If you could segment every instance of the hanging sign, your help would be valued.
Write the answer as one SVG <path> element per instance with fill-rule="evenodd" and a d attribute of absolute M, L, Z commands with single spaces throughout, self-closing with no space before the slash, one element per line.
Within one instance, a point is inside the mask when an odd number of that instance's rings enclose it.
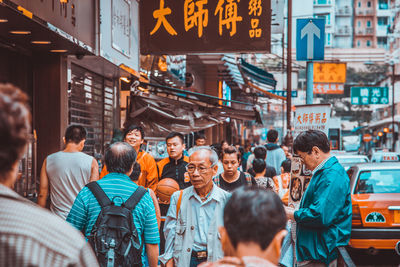
<path fill-rule="evenodd" d="M 208 52 L 270 52 L 271 25 L 271 12 L 270 1 L 264 0 L 217 0 L 213 1 L 203 0 L 148 0 L 140 2 L 140 48 L 142 54 L 182 54 Z"/>

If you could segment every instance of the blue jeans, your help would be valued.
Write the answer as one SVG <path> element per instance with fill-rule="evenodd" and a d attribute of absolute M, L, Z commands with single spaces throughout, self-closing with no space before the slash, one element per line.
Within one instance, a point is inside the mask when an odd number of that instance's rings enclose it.
<path fill-rule="evenodd" d="M 206 261 L 206 259 L 202 260 L 198 260 L 197 258 L 192 256 L 191 259 L 190 263 L 190 267 L 196 267 L 200 264 Z"/>

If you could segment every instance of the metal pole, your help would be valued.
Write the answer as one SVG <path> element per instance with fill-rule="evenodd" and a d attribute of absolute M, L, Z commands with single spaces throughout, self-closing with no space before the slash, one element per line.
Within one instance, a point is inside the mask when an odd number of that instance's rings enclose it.
<path fill-rule="evenodd" d="M 313 62 L 311 61 L 309 62 L 307 62 L 307 81 L 306 98 L 306 104 L 313 104 Z"/>
<path fill-rule="evenodd" d="M 395 141 L 396 143 L 395 136 L 395 119 L 394 121 L 395 113 L 395 103 L 394 99 L 395 81 L 395 63 L 393 63 L 392 68 L 392 151 L 395 152 Z"/>
<path fill-rule="evenodd" d="M 291 78 L 292 68 L 292 19 L 292 0 L 288 0 L 288 8 L 287 39 L 288 43 L 287 44 L 287 132 L 291 131 L 291 100 L 292 82 Z"/>
<path fill-rule="evenodd" d="M 285 35 L 283 30 L 282 37 L 282 82 L 284 78 L 285 68 Z M 285 108 L 285 104 L 283 99 L 282 102 L 282 133 L 284 136 L 285 130 L 285 114 L 284 112 Z"/>

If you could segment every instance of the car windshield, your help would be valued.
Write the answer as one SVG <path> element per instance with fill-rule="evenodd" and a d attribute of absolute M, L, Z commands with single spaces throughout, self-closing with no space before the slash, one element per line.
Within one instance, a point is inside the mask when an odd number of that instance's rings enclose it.
<path fill-rule="evenodd" d="M 400 193 L 400 169 L 398 170 L 380 170 L 362 171 L 359 175 L 356 188 L 355 190 L 355 194 L 361 194 L 384 193 Z"/>
<path fill-rule="evenodd" d="M 344 158 L 339 157 L 338 160 L 340 164 L 355 163 L 363 163 L 368 162 L 366 158 L 361 157 L 357 158 L 350 158 L 342 157 Z"/>

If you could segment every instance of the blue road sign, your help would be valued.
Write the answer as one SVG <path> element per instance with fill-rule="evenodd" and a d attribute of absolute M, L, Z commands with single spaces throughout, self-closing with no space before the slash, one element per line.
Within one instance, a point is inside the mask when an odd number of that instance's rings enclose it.
<path fill-rule="evenodd" d="M 277 95 L 280 96 L 286 97 L 287 95 L 287 91 L 275 90 L 273 91 L 272 92 L 272 93 Z M 292 90 L 291 93 L 292 97 L 296 98 L 298 95 L 297 91 Z"/>
<path fill-rule="evenodd" d="M 296 40 L 296 57 L 298 61 L 303 61 L 324 60 L 324 52 L 325 30 L 325 19 L 307 18 L 309 19 L 297 19 Z"/>

